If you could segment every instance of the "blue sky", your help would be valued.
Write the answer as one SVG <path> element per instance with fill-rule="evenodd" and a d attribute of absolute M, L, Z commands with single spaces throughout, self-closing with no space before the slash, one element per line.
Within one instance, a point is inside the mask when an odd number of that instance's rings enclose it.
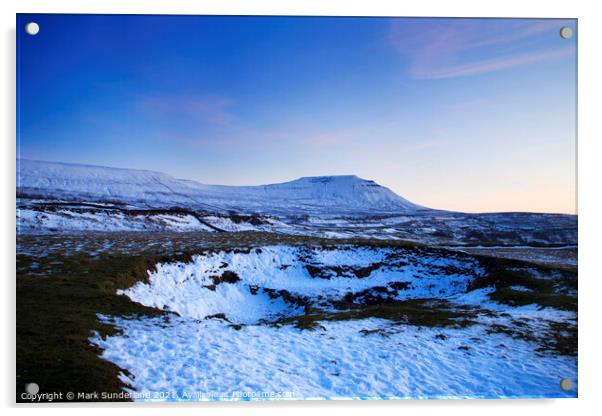
<path fill-rule="evenodd" d="M 185 16 L 18 15 L 18 157 L 155 170 L 206 183 L 247 185 L 280 182 L 303 176 L 353 174 L 377 181 L 416 203 L 437 208 L 476 212 L 499 211 L 575 212 L 576 22 L 572 20 L 248 17 Z M 37 36 L 26 35 L 22 27 L 31 20 L 41 25 Z M 570 40 L 559 37 L 561 26 L 571 26 L 575 34 Z"/>

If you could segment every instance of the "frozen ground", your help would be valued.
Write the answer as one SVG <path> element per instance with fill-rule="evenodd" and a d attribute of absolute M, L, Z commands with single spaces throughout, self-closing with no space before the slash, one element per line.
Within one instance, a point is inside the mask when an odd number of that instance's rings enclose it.
<path fill-rule="evenodd" d="M 28 345 L 18 360 L 19 378 L 38 372 L 52 380 L 64 359 L 81 353 L 89 359 L 73 365 L 92 380 L 88 386 L 93 391 L 107 386 L 107 378 L 116 382 L 112 387 L 120 391 L 115 363 L 123 369 L 121 378 L 138 400 L 226 400 L 308 398 L 565 397 L 577 396 L 577 318 L 576 314 L 577 216 L 529 213 L 472 214 L 440 211 L 416 205 L 375 182 L 352 176 L 307 177 L 283 183 L 257 186 L 219 186 L 178 179 L 156 172 L 19 160 L 17 182 L 17 286 L 22 288 L 18 304 L 30 306 L 20 312 L 34 318 L 21 320 L 18 334 Z M 46 341 L 54 336 L 55 361 L 50 364 L 44 352 Z M 566 393 L 559 388 L 560 378 L 571 378 L 575 387 Z M 55 314 L 40 314 L 37 305 L 46 300 Z M 99 319 L 118 328 L 122 332 L 107 332 Z M 103 362 L 86 342 L 101 346 Z M 76 343 L 61 344 L 64 338 L 81 339 L 85 348 Z M 162 259 L 145 277 L 138 272 Z M 41 329 L 33 327 L 40 321 L 50 322 Z M 62 386 L 70 386 L 72 378 L 65 376 Z M 88 339 L 93 328 L 100 331 Z"/>
<path fill-rule="evenodd" d="M 342 399 L 428 398 L 575 397 L 576 391 L 563 392 L 559 387 L 560 378 L 577 379 L 576 361 L 570 357 L 539 356 L 534 352 L 532 343 L 515 339 L 503 334 L 486 334 L 487 326 L 475 325 L 467 329 L 432 328 L 409 326 L 392 327 L 387 320 L 371 319 L 323 323 L 322 330 L 308 331 L 288 326 L 278 328 L 260 325 L 245 326 L 237 331 L 220 320 L 199 321 L 172 316 L 168 319 L 114 320 L 115 325 L 123 330 L 124 335 L 96 341 L 104 350 L 103 357 L 128 370 L 134 377 L 124 379 L 138 392 L 157 400 L 236 400 L 252 398 Z"/>
<path fill-rule="evenodd" d="M 212 250 L 194 257 L 191 262 L 159 264 L 146 281 L 120 292 L 137 302 L 169 312 L 158 318 L 99 317 L 121 329 L 121 334 L 104 338 L 93 336 L 92 341 L 103 349 L 102 357 L 128 371 L 121 376 L 140 400 L 216 400 L 277 399 L 497 397 L 575 397 L 577 393 L 577 357 L 544 347 L 554 327 L 577 324 L 575 312 L 530 304 L 514 307 L 491 300 L 495 288 L 470 288 L 470 284 L 485 272 L 470 255 L 430 249 L 341 246 L 337 247 L 296 247 L 283 245 L 243 250 Z M 576 386 L 569 392 L 559 388 L 560 378 L 570 378 Z M 312 316 L 316 325 L 303 325 L 305 317 Z M 530 294 L 520 284 L 511 289 Z M 425 315 L 437 317 L 435 322 L 423 319 Z M 390 315 L 380 313 L 399 307 Z M 445 309 L 436 302 L 446 301 Z"/>
<path fill-rule="evenodd" d="M 351 238 L 416 241 L 432 245 L 454 246 L 464 248 L 479 249 L 478 245 L 485 244 L 481 249 L 501 244 L 505 247 L 512 246 L 522 246 L 547 248 L 565 245 L 575 245 L 577 241 L 577 224 L 575 216 L 539 214 L 466 214 L 456 213 L 418 214 L 411 216 L 390 215 L 386 216 L 340 217 L 277 216 L 270 215 L 205 212 L 180 208 L 168 209 L 140 209 L 115 205 L 106 205 L 49 200 L 26 200 L 18 200 L 17 217 L 17 227 L 19 234 L 71 234 L 81 232 L 198 232 L 202 231 L 231 233 L 255 231 L 329 238 Z"/>
<path fill-rule="evenodd" d="M 280 315 L 298 314 L 309 297 L 314 304 L 327 308 L 346 295 L 369 296 L 369 290 L 378 287 L 386 291 L 387 298 L 398 300 L 443 297 L 465 292 L 474 273 L 479 273 L 478 264 L 466 258 L 431 254 L 417 250 L 400 250 L 364 248 L 345 246 L 332 249 L 280 246 L 269 246 L 247 251 L 222 251 L 195 256 L 191 263 L 158 264 L 155 272 L 150 272 L 148 283 L 139 283 L 130 289 L 117 292 L 145 305 L 176 312 L 181 316 L 199 319 L 222 313 L 233 323 L 250 323 L 274 318 Z M 291 304 L 288 308 L 282 297 L 288 297 Z"/>
<path fill-rule="evenodd" d="M 184 214 L 127 215 L 121 212 L 98 210 L 86 212 L 64 209 L 53 211 L 42 211 L 24 208 L 17 211 L 17 222 L 20 229 L 25 232 L 29 230 L 38 230 L 67 232 L 80 231 L 102 231 L 109 232 L 132 231 L 201 231 L 210 232 L 215 231 L 192 215 Z"/>
<path fill-rule="evenodd" d="M 578 251 L 577 246 L 551 247 L 546 248 L 522 246 L 523 247 L 464 247 L 460 249 L 464 252 L 472 254 L 476 254 L 503 258 L 521 260 L 545 265 L 572 268 L 576 268 L 578 264 Z"/>

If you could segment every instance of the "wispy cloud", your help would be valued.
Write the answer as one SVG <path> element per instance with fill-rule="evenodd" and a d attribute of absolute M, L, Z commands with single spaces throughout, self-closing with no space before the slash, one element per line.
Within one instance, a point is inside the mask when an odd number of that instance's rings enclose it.
<path fill-rule="evenodd" d="M 231 109 L 233 102 L 231 99 L 224 97 L 211 95 L 191 96 L 157 96 L 142 97 L 137 103 L 138 107 L 146 113 L 154 117 L 184 120 L 191 123 L 205 123 L 217 125 L 225 125 L 230 124 L 237 119 Z"/>
<path fill-rule="evenodd" d="M 468 76 L 481 74 L 498 71 L 524 65 L 541 62 L 544 62 L 570 56 L 574 53 L 573 47 L 566 47 L 549 51 L 529 53 L 517 56 L 512 56 L 472 62 L 465 64 L 426 70 L 420 73 L 416 78 L 421 79 L 437 79 Z"/>
<path fill-rule="evenodd" d="M 516 67 L 568 57 L 575 53 L 574 43 L 564 44 L 558 33 L 561 26 L 568 22 L 557 20 L 519 20 L 459 19 L 422 19 L 409 22 L 402 19 L 393 21 L 389 34 L 389 41 L 395 49 L 407 59 L 409 75 L 416 79 L 436 79 L 471 76 L 504 70 Z M 562 46 L 550 47 L 552 39 Z"/>

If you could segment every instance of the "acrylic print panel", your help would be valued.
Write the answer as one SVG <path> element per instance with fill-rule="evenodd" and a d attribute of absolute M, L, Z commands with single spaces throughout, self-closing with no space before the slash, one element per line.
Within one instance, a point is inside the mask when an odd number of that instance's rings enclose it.
<path fill-rule="evenodd" d="M 439 398 L 541 398 L 577 396 L 577 314 L 576 111 L 577 21 L 556 19 L 504 19 L 68 15 L 17 15 L 18 109 L 17 212 L 17 401 L 158 401 Z"/>

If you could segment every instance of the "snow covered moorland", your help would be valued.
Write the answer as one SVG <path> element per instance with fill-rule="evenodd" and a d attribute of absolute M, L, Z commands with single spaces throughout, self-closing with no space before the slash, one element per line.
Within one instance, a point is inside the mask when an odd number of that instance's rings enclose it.
<path fill-rule="evenodd" d="M 492 275 L 491 265 L 464 254 L 414 247 L 375 247 L 350 245 L 299 247 L 283 245 L 247 249 L 209 251 L 192 257 L 190 261 L 158 264 L 145 281 L 118 292 L 132 300 L 166 312 L 163 317 L 135 319 L 107 316 L 98 318 L 121 329 L 121 335 L 104 338 L 95 335 L 91 341 L 103 349 L 102 357 L 127 370 L 130 376 L 121 375 L 129 390 L 143 400 L 234 400 L 277 398 L 282 399 L 484 397 L 574 397 L 577 391 L 560 391 L 560 378 L 577 379 L 576 360 L 565 344 L 576 324 L 576 314 L 564 305 L 557 309 L 532 303 L 510 305 L 494 301 L 505 290 L 524 292 L 525 288 L 483 285 Z M 571 293 L 563 275 L 526 269 L 536 277 L 525 278 L 523 283 L 532 288 L 541 284 L 557 287 L 558 292 Z"/>
<path fill-rule="evenodd" d="M 31 378 L 69 392 L 75 379 L 85 391 L 127 392 L 133 400 L 208 400 L 485 397 L 577 397 L 577 216 L 528 213 L 469 214 L 424 208 L 373 182 L 353 176 L 306 177 L 284 183 L 258 186 L 205 185 L 156 172 L 59 163 L 19 160 L 17 196 L 17 338 L 20 345 L 17 361 L 18 382 Z M 567 391 L 559 387 L 563 377 L 574 383 Z"/>

